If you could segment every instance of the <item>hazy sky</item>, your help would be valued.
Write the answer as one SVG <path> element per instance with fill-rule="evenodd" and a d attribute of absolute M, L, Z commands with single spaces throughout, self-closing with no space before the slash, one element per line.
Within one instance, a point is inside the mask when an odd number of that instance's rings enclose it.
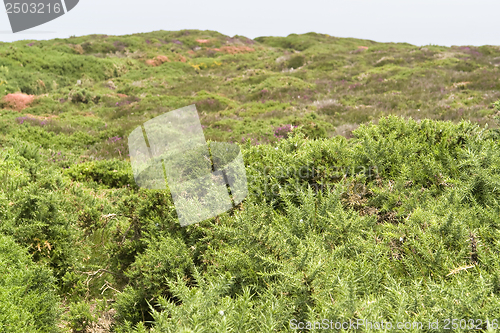
<path fill-rule="evenodd" d="M 13 34 L 5 10 L 0 15 L 0 41 L 64 38 L 74 35 L 100 34 L 119 35 L 160 30 L 174 30 L 189 29 L 214 30 L 230 36 L 237 34 L 252 38 L 260 36 L 286 36 L 292 33 L 318 32 L 340 37 L 352 37 L 384 42 L 406 42 L 417 45 L 435 44 L 448 46 L 455 45 L 500 45 L 500 0 L 309 0 L 305 1 L 259 0 L 246 1 L 222 0 L 178 0 L 174 1 L 162 0 L 80 0 L 79 4 L 65 15 L 55 20 L 23 32 Z"/>

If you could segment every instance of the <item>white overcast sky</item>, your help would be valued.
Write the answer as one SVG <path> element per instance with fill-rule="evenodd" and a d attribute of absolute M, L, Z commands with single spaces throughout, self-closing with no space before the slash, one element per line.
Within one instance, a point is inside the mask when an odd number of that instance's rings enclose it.
<path fill-rule="evenodd" d="M 10 41 L 30 39 L 43 39 L 66 38 L 72 35 L 78 36 L 92 34 L 120 35 L 159 30 L 176 30 L 189 29 L 214 30 L 229 36 L 238 34 L 251 38 L 262 36 L 286 36 L 293 33 L 317 32 L 339 37 L 352 37 L 383 42 L 406 42 L 417 45 L 437 44 L 446 46 L 457 45 L 500 45 L 500 0 L 316 0 L 297 1 L 269 0 L 236 1 L 232 0 L 134 0 L 80 0 L 79 4 L 70 12 L 55 20 L 23 32 L 12 34 L 6 11 L 0 10 L 0 41 Z"/>

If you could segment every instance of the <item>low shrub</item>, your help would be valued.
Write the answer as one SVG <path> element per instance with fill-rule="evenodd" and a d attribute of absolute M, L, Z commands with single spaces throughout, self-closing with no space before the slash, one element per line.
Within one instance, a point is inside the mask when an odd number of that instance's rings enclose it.
<path fill-rule="evenodd" d="M 33 263 L 26 250 L 20 246 L 10 237 L 0 234 L 0 330 L 5 333 L 15 333 L 19 332 L 34 333 L 54 333 L 59 331 L 56 325 L 60 314 L 58 308 L 59 302 L 55 287 L 55 279 L 49 269 L 45 266 Z"/>
<path fill-rule="evenodd" d="M 96 323 L 98 318 L 91 312 L 90 306 L 86 301 L 81 301 L 71 305 L 70 310 L 66 317 L 69 322 L 69 326 L 74 333 L 88 332 L 88 329 L 92 327 L 94 323 Z"/>
<path fill-rule="evenodd" d="M 84 88 L 82 89 L 76 89 L 70 92 L 69 97 L 70 100 L 74 103 L 83 103 L 87 104 L 91 102 L 97 104 L 101 98 L 101 95 L 93 93 L 88 90 Z"/>
<path fill-rule="evenodd" d="M 295 56 L 286 62 L 288 68 L 292 68 L 296 69 L 304 65 L 305 62 L 305 58 L 302 56 Z"/>
<path fill-rule="evenodd" d="M 65 173 L 74 180 L 82 182 L 94 182 L 102 185 L 107 188 L 119 188 L 125 186 L 135 187 L 135 182 L 130 165 L 130 164 L 124 161 L 114 160 L 101 160 L 99 161 L 93 161 L 72 165 L 69 169 L 65 170 Z"/>

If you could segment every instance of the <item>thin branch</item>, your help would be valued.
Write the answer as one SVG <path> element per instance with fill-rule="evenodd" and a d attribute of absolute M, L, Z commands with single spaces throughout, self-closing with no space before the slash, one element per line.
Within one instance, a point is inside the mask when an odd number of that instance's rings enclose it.
<path fill-rule="evenodd" d="M 449 276 L 457 273 L 463 270 L 467 270 L 467 269 L 475 267 L 475 265 L 469 265 L 471 266 L 467 266 L 459 267 L 453 270 L 448 274 L 445 276 Z"/>
<path fill-rule="evenodd" d="M 335 301 L 332 296 L 330 292 L 328 292 L 329 295 L 333 306 L 335 303 Z"/>
<path fill-rule="evenodd" d="M 85 272 L 79 271 L 74 271 L 77 273 L 90 275 L 88 276 L 94 276 L 99 273 L 108 273 L 113 275 L 118 276 L 124 277 L 124 275 L 118 273 L 112 272 L 106 269 L 101 268 L 96 271 Z"/>
<path fill-rule="evenodd" d="M 121 293 L 120 291 L 112 287 L 110 283 L 106 280 L 105 279 L 105 284 L 99 289 L 102 290 L 101 294 L 103 294 L 107 289 L 111 289 L 119 293 Z"/>

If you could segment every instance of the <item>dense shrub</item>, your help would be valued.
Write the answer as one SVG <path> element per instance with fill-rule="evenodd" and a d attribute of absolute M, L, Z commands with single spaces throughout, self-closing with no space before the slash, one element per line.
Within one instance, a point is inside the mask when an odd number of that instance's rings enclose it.
<path fill-rule="evenodd" d="M 69 98 L 72 102 L 77 103 L 83 103 L 87 104 L 91 102 L 97 104 L 102 96 L 98 95 L 97 95 L 85 89 L 77 89 L 72 91 L 69 95 Z"/>
<path fill-rule="evenodd" d="M 77 251 L 73 245 L 77 238 L 79 231 L 73 228 L 76 221 L 75 210 L 68 197 L 62 191 L 68 183 L 61 176 L 60 172 L 55 172 L 42 160 L 41 155 L 37 147 L 23 142 L 16 142 L 14 146 L 8 153 L 9 159 L 0 164 L 0 173 L 3 173 L 6 183 L 2 190 L 10 201 L 7 216 L 0 226 L 0 231 L 4 234 L 10 235 L 20 244 L 28 248 L 35 261 L 48 264 L 54 271 L 55 276 L 59 278 L 63 276 L 74 263 Z"/>
<path fill-rule="evenodd" d="M 113 160 L 102 160 L 98 161 L 92 161 L 73 165 L 64 172 L 73 179 L 82 182 L 94 182 L 103 185 L 108 188 L 117 188 L 125 186 L 135 186 L 135 182 L 130 165 L 130 164 L 123 161 Z"/>
<path fill-rule="evenodd" d="M 286 37 L 232 38 L 210 31 L 186 30 L 115 37 L 103 35 L 73 37 L 66 40 L 0 43 L 0 95 L 18 92 L 39 96 L 24 111 L 0 110 L 0 245 L 0 267 L 4 279 L 0 279 L 0 324 L 16 322 L 17 326 L 1 326 L 0 331 L 48 331 L 57 316 L 51 290 L 57 285 L 65 314 L 57 324 L 76 331 L 104 330 L 119 332 L 269 332 L 294 330 L 289 320 L 314 321 L 320 319 L 427 322 L 447 318 L 499 318 L 500 285 L 498 240 L 500 225 L 498 203 L 500 184 L 500 132 L 494 118 L 499 110 L 498 69 L 500 50 L 495 47 L 418 47 L 400 43 L 387 44 L 311 33 Z M 134 128 L 161 114 L 195 102 L 215 165 L 227 163 L 224 142 L 241 142 L 249 192 L 244 201 L 216 217 L 181 228 L 170 190 L 137 189 L 128 159 L 126 137 Z M 197 177 L 209 164 L 193 151 L 165 163 L 182 181 Z M 173 60 L 160 66 L 145 66 L 146 59 L 166 60 Z M 10 257 L 6 250 L 25 252 L 18 258 Z"/>
<path fill-rule="evenodd" d="M 34 264 L 26 250 L 14 242 L 12 238 L 0 234 L 0 330 L 5 333 L 30 332 L 38 332 L 42 333 L 58 332 L 57 321 L 59 316 L 58 301 L 55 286 L 55 280 L 50 270 L 41 265 Z"/>
<path fill-rule="evenodd" d="M 83 301 L 79 301 L 81 302 L 73 303 L 67 316 L 70 323 L 69 325 L 73 332 L 87 332 L 93 325 L 98 319 L 92 314 L 89 304 Z"/>
<path fill-rule="evenodd" d="M 250 193 L 241 210 L 228 211 L 217 218 L 180 230 L 172 225 L 171 202 L 162 200 L 159 193 L 145 191 L 135 199 L 124 199 L 132 210 L 130 231 L 126 234 L 128 253 L 134 248 L 135 256 L 125 259 L 130 263 L 122 270 L 129 279 L 116 304 L 123 332 L 142 331 L 143 324 L 153 320 L 153 331 L 165 332 L 197 327 L 206 332 L 250 329 L 287 331 L 290 318 L 305 321 L 317 318 L 319 312 L 347 320 L 372 297 L 381 303 L 373 308 L 389 317 L 401 307 L 392 305 L 395 298 L 402 302 L 401 309 L 411 305 L 410 296 L 416 290 L 410 282 L 424 275 L 427 281 L 417 290 L 427 296 L 416 317 L 405 316 L 408 320 L 427 316 L 424 308 L 436 303 L 457 315 L 462 312 L 449 296 L 460 286 L 476 296 L 496 292 L 496 264 L 485 258 L 483 251 L 470 245 L 480 238 L 494 247 L 488 239 L 500 224 L 500 218 L 484 211 L 496 205 L 498 195 L 500 155 L 493 140 L 487 138 L 485 130 L 468 122 L 457 125 L 430 121 L 419 122 L 390 117 L 380 120 L 378 125 L 361 126 L 350 141 L 342 137 L 319 140 L 306 140 L 303 132 L 298 131 L 275 147 L 246 145 L 243 150 Z M 456 268 L 488 261 L 482 272 L 493 285 L 484 284 L 479 288 L 469 283 L 469 275 L 459 275 L 450 280 L 447 275 Z M 495 314 L 498 301 L 490 297 L 483 313 Z M 385 297 L 387 288 L 394 290 L 402 281 L 406 281 L 403 287 Z M 117 253 L 126 253 L 123 244 Z M 350 286 L 355 283 L 356 297 Z M 446 314 L 441 310 L 436 318 Z"/>
<path fill-rule="evenodd" d="M 123 322 L 128 321 L 136 323 L 142 320 L 146 316 L 150 318 L 148 300 L 155 300 L 160 296 L 166 297 L 171 299 L 174 295 L 170 291 L 165 282 L 175 279 L 180 276 L 190 279 L 194 268 L 191 256 L 191 252 L 183 240 L 179 238 L 167 237 L 159 237 L 148 240 L 148 245 L 146 251 L 137 255 L 135 261 L 126 273 L 130 280 L 130 286 L 117 299 L 116 307 L 118 311 L 119 320 Z M 170 255 L 165 256 L 166 252 Z"/>
<path fill-rule="evenodd" d="M 274 47 L 279 47 L 287 49 L 294 49 L 300 51 L 305 50 L 315 44 L 314 39 L 310 38 L 313 34 L 306 34 L 309 36 L 303 36 L 305 35 L 300 36 L 296 34 L 291 34 L 288 36 L 283 38 L 271 37 L 259 37 L 254 40 Z"/>
<path fill-rule="evenodd" d="M 197 111 L 202 112 L 214 112 L 224 110 L 227 106 L 228 105 L 223 102 L 219 101 L 218 99 L 209 98 L 198 101 L 196 104 L 196 107 Z"/>
<path fill-rule="evenodd" d="M 295 56 L 288 60 L 287 63 L 287 67 L 296 69 L 304 65 L 305 59 L 303 56 Z"/>
<path fill-rule="evenodd" d="M 25 121 L 12 131 L 16 138 L 35 145 L 38 145 L 46 149 L 52 149 L 60 151 L 62 149 L 74 150 L 78 151 L 95 144 L 100 141 L 100 138 L 92 135 L 87 132 L 78 131 L 73 128 L 63 127 L 54 122 L 48 121 L 37 121 L 33 122 Z"/>

